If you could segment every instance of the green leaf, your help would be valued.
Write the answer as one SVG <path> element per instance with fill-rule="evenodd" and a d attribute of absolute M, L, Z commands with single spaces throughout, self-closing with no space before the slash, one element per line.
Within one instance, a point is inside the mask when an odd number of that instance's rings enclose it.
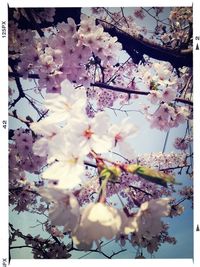
<path fill-rule="evenodd" d="M 159 171 L 146 167 L 140 166 L 136 171 L 137 174 L 141 177 L 153 183 L 155 183 L 161 185 L 165 187 L 167 187 L 167 183 L 170 183 L 177 184 L 173 175 L 167 174 L 163 172 Z"/>
<path fill-rule="evenodd" d="M 125 165 L 124 168 L 126 171 L 132 173 L 133 174 L 137 172 L 135 171 L 139 170 L 137 169 L 141 167 L 137 164 L 127 164 L 129 165 Z"/>

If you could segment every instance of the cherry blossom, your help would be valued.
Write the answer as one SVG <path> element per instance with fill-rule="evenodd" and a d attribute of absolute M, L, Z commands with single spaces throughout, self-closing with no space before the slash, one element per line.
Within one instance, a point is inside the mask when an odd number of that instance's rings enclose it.
<path fill-rule="evenodd" d="M 43 136 L 43 137 L 35 141 L 34 145 L 33 143 L 33 148 L 34 154 L 41 156 L 47 156 L 51 157 L 50 146 L 51 148 L 51 142 L 54 142 L 54 139 L 56 135 L 60 132 L 60 128 L 58 126 L 51 124 L 50 124 L 44 119 L 39 122 L 36 122 L 31 124 L 31 128 L 35 133 Z"/>
<path fill-rule="evenodd" d="M 169 203 L 170 199 L 168 198 L 162 198 L 164 199 L 159 199 L 151 200 L 148 202 L 143 203 L 140 208 L 136 215 L 135 215 L 132 220 L 131 218 L 129 224 L 125 229 L 125 233 L 134 232 L 140 240 L 143 236 L 147 239 L 150 239 L 161 231 L 162 227 L 162 222 L 161 224 L 160 218 L 169 215 L 170 209 Z"/>
<path fill-rule="evenodd" d="M 48 119 L 48 120 L 51 124 L 54 123 L 58 123 L 64 121 L 69 118 L 77 112 L 78 113 L 82 111 L 85 106 L 86 100 L 84 91 L 80 89 L 75 90 L 69 82 L 69 81 L 65 80 L 61 85 L 62 94 L 61 95 L 57 94 L 47 94 L 44 105 L 50 112 L 51 113 Z"/>
<path fill-rule="evenodd" d="M 108 135 L 107 137 L 108 131 L 108 129 L 110 124 L 109 117 L 106 113 L 102 112 L 99 112 L 94 118 L 90 119 L 87 118 L 86 115 L 81 116 L 81 117 L 76 119 L 72 119 L 70 123 L 70 132 L 68 136 L 68 137 L 71 142 L 75 142 L 80 145 L 81 149 L 86 156 L 91 150 L 93 150 L 97 153 L 103 153 L 108 152 L 112 145 L 112 141 L 110 137 Z M 68 126 L 66 126 L 66 131 L 68 131 Z M 81 121 L 82 123 L 79 122 Z"/>
<path fill-rule="evenodd" d="M 137 128 L 134 124 L 130 122 L 128 118 L 124 118 L 126 119 L 123 119 L 120 125 L 114 124 L 109 128 L 109 136 L 111 136 L 113 144 L 113 147 L 118 146 L 121 153 L 125 156 L 129 155 L 130 158 L 133 154 L 133 151 L 129 144 L 126 142 L 128 138 L 132 137 L 133 136 L 137 133 L 138 129 Z"/>
<path fill-rule="evenodd" d="M 64 231 L 70 231 L 74 232 L 78 226 L 80 215 L 79 205 L 77 200 L 73 194 L 68 191 L 49 187 L 50 188 L 40 188 L 37 190 L 42 197 L 47 201 L 49 202 L 53 202 L 53 206 L 50 207 L 49 212 L 49 216 L 52 225 L 60 226 L 64 226 Z"/>
<path fill-rule="evenodd" d="M 151 90 L 149 96 L 148 94 L 148 98 L 152 104 L 156 104 L 161 102 L 162 98 L 162 96 L 160 92 L 155 90 Z"/>
<path fill-rule="evenodd" d="M 189 141 L 185 138 L 186 139 L 178 137 L 175 139 L 174 146 L 176 149 L 184 150 L 188 149 L 189 145 Z"/>
<path fill-rule="evenodd" d="M 145 16 L 144 12 L 142 8 L 138 8 L 136 9 L 135 9 L 134 13 L 135 17 L 140 19 L 143 20 Z"/>
<path fill-rule="evenodd" d="M 176 98 L 176 96 L 177 92 L 175 88 L 169 87 L 168 87 L 163 91 L 162 98 L 164 102 L 170 102 Z"/>
<path fill-rule="evenodd" d="M 80 227 L 78 228 L 73 237 L 74 243 L 75 241 L 76 246 L 84 250 L 85 249 L 92 246 L 92 242 L 96 240 L 98 240 L 103 237 L 110 239 L 117 233 L 120 228 L 121 222 L 121 218 L 117 210 L 102 203 L 90 203 L 89 205 L 82 210 L 81 215 Z"/>
<path fill-rule="evenodd" d="M 54 158 L 56 161 L 46 168 L 42 174 L 42 177 L 45 179 L 56 180 L 57 182 L 56 187 L 58 188 L 65 189 L 69 189 L 73 188 L 78 185 L 81 181 L 81 177 L 84 173 L 83 158 L 84 155 L 81 152 L 80 148 L 77 143 L 77 149 L 76 149 L 71 145 L 70 145 L 64 141 L 64 142 L 56 143 L 53 148 L 55 152 L 54 154 Z M 53 161 L 52 156 L 50 160 L 51 162 Z"/>

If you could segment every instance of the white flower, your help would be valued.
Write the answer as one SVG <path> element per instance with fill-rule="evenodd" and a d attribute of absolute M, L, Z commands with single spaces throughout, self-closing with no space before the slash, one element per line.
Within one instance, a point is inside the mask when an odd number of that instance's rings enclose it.
<path fill-rule="evenodd" d="M 130 123 L 129 118 L 126 118 L 122 120 L 120 124 L 113 124 L 109 129 L 108 133 L 112 140 L 113 147 L 116 147 L 114 146 L 118 145 L 120 151 L 123 155 L 128 157 L 133 155 L 133 150 L 130 145 L 126 142 L 129 137 L 135 136 L 138 130 L 135 125 L 131 122 Z"/>
<path fill-rule="evenodd" d="M 183 106 L 179 107 L 177 107 L 176 110 L 177 110 L 176 121 L 179 123 L 184 123 L 189 116 L 190 116 L 190 112 L 189 107 Z"/>
<path fill-rule="evenodd" d="M 71 144 L 72 143 L 78 143 L 81 148 L 83 153 L 86 155 L 92 150 L 93 150 L 97 153 L 101 153 L 108 152 L 112 145 L 112 143 L 111 139 L 107 135 L 107 130 L 110 123 L 108 115 L 104 112 L 100 112 L 93 118 L 88 118 L 84 113 L 81 117 L 74 119 L 72 119 L 69 124 L 65 128 L 68 133 L 67 137 Z M 70 128 L 70 131 L 67 130 Z"/>
<path fill-rule="evenodd" d="M 141 64 L 141 65 L 138 66 L 138 73 L 136 73 L 136 77 L 137 75 L 139 79 L 140 77 L 144 83 L 148 85 L 146 86 L 149 86 L 151 81 L 152 81 L 152 75 L 149 69 L 148 70 L 149 66 L 147 65 L 145 65 L 145 66 Z"/>
<path fill-rule="evenodd" d="M 49 147 L 52 142 L 54 142 L 56 135 L 60 132 L 61 128 L 53 124 L 49 124 L 49 122 L 44 119 L 38 122 L 31 123 L 31 125 L 30 127 L 34 132 L 35 133 L 39 135 L 42 135 L 43 137 L 35 141 L 35 142 L 33 145 L 33 150 L 34 154 L 44 157 L 43 156 L 49 155 L 49 157 L 51 153 L 50 152 Z"/>
<path fill-rule="evenodd" d="M 50 112 L 50 116 L 45 120 L 52 124 L 62 122 L 67 120 L 68 119 L 80 114 L 84 112 L 84 108 L 86 107 L 86 97 L 85 90 L 82 89 L 84 88 L 74 89 L 72 85 L 68 80 L 64 80 L 61 84 L 61 95 L 57 94 L 50 93 L 46 95 L 46 99 L 45 100 L 44 105 Z"/>
<path fill-rule="evenodd" d="M 162 63 L 154 62 L 152 66 L 155 71 L 156 71 L 156 75 L 155 78 L 157 82 L 157 83 L 161 83 L 167 79 L 168 80 L 171 74 L 171 72 L 167 67 L 165 63 Z"/>
<path fill-rule="evenodd" d="M 84 249 L 92 246 L 93 241 L 97 241 L 103 237 L 109 239 L 113 238 L 117 234 L 120 229 L 121 223 L 121 219 L 120 215 L 117 210 L 102 203 L 91 203 L 83 209 L 79 227 L 73 237 L 73 239 L 77 247 Z"/>
<path fill-rule="evenodd" d="M 83 155 L 79 148 L 79 146 L 74 143 L 72 144 L 67 143 L 64 137 L 60 136 L 59 135 L 57 143 L 56 141 L 51 147 L 53 156 L 49 161 L 55 160 L 56 158 L 57 162 L 55 162 L 50 166 L 42 173 L 42 177 L 45 179 L 50 179 L 57 180 L 58 182 L 57 187 L 60 188 L 65 189 L 69 189 L 73 188 L 78 185 L 81 181 L 81 177 L 84 173 Z"/>
<path fill-rule="evenodd" d="M 37 190 L 40 195 L 47 201 L 49 202 L 53 202 L 53 206 L 49 208 L 49 216 L 52 225 L 63 226 L 64 226 L 64 231 L 70 231 L 74 232 L 76 229 L 78 225 L 80 217 L 80 210 L 78 202 L 75 196 L 71 193 L 65 190 L 61 190 L 56 188 L 47 187 L 49 188 L 40 188 Z"/>
<path fill-rule="evenodd" d="M 170 212 L 170 204 L 169 206 L 170 199 L 168 198 L 163 198 L 161 199 L 153 199 L 149 201 L 143 203 L 140 208 L 136 215 L 132 218 L 130 219 L 129 224 L 125 229 L 125 233 L 127 234 L 131 232 L 135 232 L 136 236 L 141 240 L 143 236 L 144 237 L 150 240 L 152 237 L 158 235 L 162 228 L 162 223 L 160 219 L 160 218 L 164 216 L 168 216 Z"/>
<path fill-rule="evenodd" d="M 173 85 L 177 84 L 178 80 L 177 81 L 177 76 L 170 70 L 171 66 L 167 63 L 160 63 L 155 62 L 154 64 L 153 62 L 152 68 L 154 69 L 155 73 L 155 74 L 152 78 L 156 85 L 157 84 L 158 84 L 162 86 L 166 86 Z"/>

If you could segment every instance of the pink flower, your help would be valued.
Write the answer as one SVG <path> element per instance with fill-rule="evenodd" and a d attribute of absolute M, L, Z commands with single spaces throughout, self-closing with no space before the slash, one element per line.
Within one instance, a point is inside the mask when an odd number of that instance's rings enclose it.
<path fill-rule="evenodd" d="M 188 144 L 187 140 L 183 138 L 178 137 L 175 139 L 174 146 L 176 149 L 185 150 L 188 148 Z"/>
<path fill-rule="evenodd" d="M 168 87 L 163 91 L 162 98 L 164 102 L 169 102 L 173 101 L 176 97 L 177 91 L 174 87 Z"/>
<path fill-rule="evenodd" d="M 176 116 L 175 123 L 180 124 L 180 123 L 184 123 L 189 117 L 191 113 L 189 109 L 190 108 L 186 106 L 182 106 L 180 107 L 176 107 Z"/>
<path fill-rule="evenodd" d="M 58 29 L 60 34 L 65 37 L 70 37 L 72 36 L 76 33 L 76 29 L 77 27 L 75 22 L 74 19 L 69 17 L 67 20 L 68 23 L 62 22 L 63 23 L 58 23 L 57 28 Z"/>
<path fill-rule="evenodd" d="M 148 96 L 147 97 L 150 101 L 152 104 L 156 104 L 161 102 L 162 96 L 161 98 L 161 93 L 159 91 L 155 90 L 151 90 Z"/>
<path fill-rule="evenodd" d="M 143 20 L 145 16 L 144 12 L 142 8 L 135 8 L 134 13 L 134 15 L 135 17 L 140 19 Z"/>
<path fill-rule="evenodd" d="M 170 106 L 166 103 L 162 104 L 160 106 L 151 117 L 151 127 L 154 128 L 158 128 L 158 129 L 167 131 L 170 127 L 174 127 L 174 123 L 176 115 L 174 108 Z"/>

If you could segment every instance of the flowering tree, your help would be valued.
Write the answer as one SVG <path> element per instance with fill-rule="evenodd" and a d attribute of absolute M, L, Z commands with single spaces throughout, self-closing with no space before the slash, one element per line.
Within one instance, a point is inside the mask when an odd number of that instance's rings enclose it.
<path fill-rule="evenodd" d="M 184 200 L 192 200 L 193 192 L 191 179 L 193 173 L 192 160 L 192 9 L 188 7 L 170 8 L 153 7 L 149 8 L 67 8 L 35 9 L 23 8 L 9 9 L 9 114 L 10 118 L 9 141 L 9 178 L 10 204 L 12 211 L 34 213 L 38 222 L 38 236 L 24 234 L 22 229 L 18 229 L 10 222 L 10 255 L 15 248 L 30 247 L 34 258 L 71 258 L 74 251 L 87 251 L 101 254 L 109 259 L 127 250 L 127 243 L 137 250 L 133 257 L 144 258 L 143 253 L 155 254 L 162 243 L 176 244 L 176 239 L 168 234 L 169 225 L 161 218 L 168 217 L 180 216 L 184 211 Z M 157 129 L 164 138 L 163 152 L 140 153 L 134 149 L 134 138 L 140 135 L 140 120 L 145 120 L 147 141 L 152 142 L 152 128 Z M 171 129 L 182 135 L 172 139 L 175 152 L 166 153 L 165 150 Z M 111 241 L 120 243 L 119 249 L 110 254 L 105 253 L 102 248 L 106 243 Z M 14 242 L 21 238 L 25 245 L 17 246 Z M 188 176 L 188 181 L 185 185 L 181 176 Z M 22 102 L 26 109 L 21 110 Z M 142 148 L 144 141 L 140 139 Z"/>

